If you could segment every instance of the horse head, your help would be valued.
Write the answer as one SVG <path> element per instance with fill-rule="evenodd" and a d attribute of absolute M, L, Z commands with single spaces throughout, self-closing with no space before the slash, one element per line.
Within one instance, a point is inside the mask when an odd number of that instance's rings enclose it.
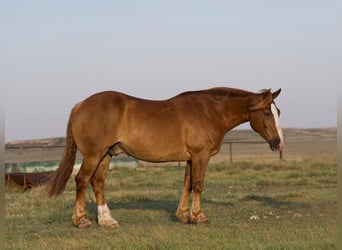
<path fill-rule="evenodd" d="M 272 151 L 278 150 L 282 150 L 284 143 L 283 135 L 282 130 L 279 123 L 280 110 L 276 106 L 274 101 L 280 93 L 282 89 L 280 89 L 272 93 L 271 90 L 264 90 L 262 93 L 258 94 L 251 100 L 249 108 L 249 116 L 250 124 L 253 130 L 260 134 L 262 138 L 268 142 Z"/>

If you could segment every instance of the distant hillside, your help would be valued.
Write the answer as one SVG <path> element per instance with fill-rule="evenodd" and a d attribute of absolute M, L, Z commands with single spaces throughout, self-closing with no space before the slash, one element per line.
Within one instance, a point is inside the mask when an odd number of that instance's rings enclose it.
<path fill-rule="evenodd" d="M 283 129 L 285 140 L 300 140 L 323 139 L 336 139 L 337 133 L 337 128 L 317 128 L 309 129 L 289 128 Z M 65 144 L 65 137 L 59 137 L 57 138 L 50 138 L 30 140 L 19 140 L 13 141 L 6 143 L 5 148 L 17 147 L 45 147 L 43 146 L 52 147 L 63 147 Z M 225 137 L 226 140 L 240 141 L 249 140 L 262 140 L 260 136 L 255 132 L 250 129 L 246 130 L 233 130 L 227 133 Z"/>
<path fill-rule="evenodd" d="M 9 142 L 5 144 L 5 148 L 14 147 L 42 147 L 46 146 L 50 147 L 57 146 L 64 146 L 65 144 L 65 138 L 63 137 L 59 137 L 57 138 L 48 138 L 44 139 L 24 140 L 17 140 Z"/>
<path fill-rule="evenodd" d="M 16 163 L 37 161 L 43 161 L 60 160 L 63 153 L 65 142 L 65 138 L 61 137 L 57 138 L 52 138 L 32 140 L 12 141 L 5 144 L 5 163 Z M 311 129 L 302 129 L 290 128 L 288 129 L 284 129 L 285 142 L 285 146 L 289 146 L 294 143 L 313 141 L 336 141 L 337 133 L 337 128 Z M 233 130 L 226 134 L 225 141 L 264 141 L 258 134 L 251 130 Z M 286 152 L 290 152 L 291 147 L 285 147 Z M 77 159 L 81 159 L 81 155 L 78 151 Z"/>
<path fill-rule="evenodd" d="M 336 127 L 334 128 L 319 128 L 309 129 L 289 128 L 283 129 L 284 136 L 286 141 L 292 141 L 297 140 L 304 141 L 302 140 L 332 139 L 336 139 L 337 135 L 337 129 Z M 250 129 L 251 130 L 233 130 L 227 133 L 225 139 L 234 140 L 232 141 L 251 140 L 262 140 L 260 136 L 255 132 Z"/>

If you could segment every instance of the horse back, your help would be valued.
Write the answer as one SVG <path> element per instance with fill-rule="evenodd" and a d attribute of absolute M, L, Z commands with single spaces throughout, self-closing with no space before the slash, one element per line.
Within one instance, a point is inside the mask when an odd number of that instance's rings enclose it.
<path fill-rule="evenodd" d="M 217 134 L 218 129 L 213 128 L 213 122 L 203 114 L 209 104 L 202 98 L 195 98 L 190 95 L 185 96 L 181 95 L 167 100 L 158 101 L 146 100 L 137 98 L 113 91 L 108 91 L 93 95 L 79 104 L 73 115 L 73 126 L 76 143 L 87 154 L 90 150 L 104 151 L 116 144 L 120 147 L 117 151 L 122 151 L 141 159 L 151 161 L 165 161 L 189 159 L 192 150 L 201 150 L 205 147 L 209 147 L 209 141 L 217 146 L 222 136 Z"/>

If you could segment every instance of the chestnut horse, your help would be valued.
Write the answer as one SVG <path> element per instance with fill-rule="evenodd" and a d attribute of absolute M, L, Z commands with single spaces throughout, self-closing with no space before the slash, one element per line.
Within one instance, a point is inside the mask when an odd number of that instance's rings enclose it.
<path fill-rule="evenodd" d="M 175 215 L 184 223 L 204 223 L 208 221 L 201 208 L 201 195 L 203 188 L 205 173 L 210 157 L 219 152 L 224 135 L 230 130 L 240 124 L 249 121 L 252 128 L 265 140 L 269 143 L 271 150 L 281 150 L 283 146 L 283 138 L 282 131 L 279 125 L 279 111 L 273 100 L 279 95 L 281 89 L 273 93 L 269 90 L 265 90 L 259 93 L 254 93 L 237 89 L 221 87 L 198 91 L 185 92 L 167 100 L 155 101 L 141 99 L 112 91 L 98 93 L 89 97 L 75 106 L 71 112 L 67 128 L 66 144 L 63 156 L 58 169 L 54 173 L 48 185 L 48 196 L 56 196 L 62 193 L 72 172 L 77 149 L 83 154 L 83 161 L 80 169 L 75 178 L 76 184 L 76 203 L 72 218 L 73 224 L 80 228 L 90 227 L 91 223 L 86 217 L 85 202 L 85 194 L 87 186 L 91 183 L 96 198 L 98 209 L 98 225 L 103 226 L 119 227 L 118 221 L 112 218 L 104 197 L 104 184 L 111 157 L 123 153 L 148 162 L 187 161 L 182 195 Z M 189 199 L 193 192 L 192 206 L 190 210 Z"/>

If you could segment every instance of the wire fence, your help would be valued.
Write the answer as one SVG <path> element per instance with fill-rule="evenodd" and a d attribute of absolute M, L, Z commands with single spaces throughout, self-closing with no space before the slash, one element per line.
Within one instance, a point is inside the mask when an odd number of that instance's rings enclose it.
<path fill-rule="evenodd" d="M 223 141 L 223 145 L 228 145 L 229 147 L 229 161 L 232 162 L 233 162 L 233 144 L 264 144 L 266 143 L 262 141 Z M 282 160 L 283 158 L 283 151 L 279 151 L 279 159 Z"/>
<path fill-rule="evenodd" d="M 6 145 L 5 150 L 6 150 L 5 165 L 7 169 L 11 166 L 25 165 L 29 167 L 40 166 L 40 168 L 51 165 L 58 164 L 64 149 L 64 145 Z M 233 162 L 235 158 L 239 159 L 247 157 L 255 157 L 266 154 L 269 150 L 264 148 L 266 144 L 264 141 L 250 140 L 224 140 L 222 143 L 220 152 L 218 153 L 220 161 L 226 161 Z M 133 158 L 126 155 L 121 155 L 118 157 L 113 157 L 113 161 L 123 162 L 125 158 Z M 283 151 L 279 151 L 279 159 L 283 159 Z M 81 161 L 82 155 L 78 153 L 76 158 Z M 275 159 L 274 153 L 269 157 Z"/>

